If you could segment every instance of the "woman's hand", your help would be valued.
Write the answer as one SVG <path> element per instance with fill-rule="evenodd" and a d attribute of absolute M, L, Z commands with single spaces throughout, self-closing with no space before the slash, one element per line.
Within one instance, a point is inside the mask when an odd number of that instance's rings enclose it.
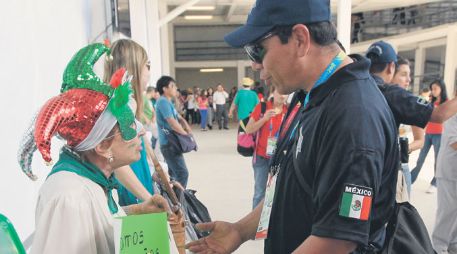
<path fill-rule="evenodd" d="M 152 213 L 157 213 L 164 212 L 171 213 L 171 210 L 169 206 L 167 201 L 161 196 L 157 194 L 154 195 L 143 202 L 139 204 L 130 205 L 124 208 L 124 209 L 128 215 L 134 215 Z"/>
<path fill-rule="evenodd" d="M 275 114 L 277 114 L 275 109 L 271 109 L 267 110 L 264 114 L 263 118 L 265 118 L 267 120 L 271 119 L 273 117 L 277 115 Z"/>

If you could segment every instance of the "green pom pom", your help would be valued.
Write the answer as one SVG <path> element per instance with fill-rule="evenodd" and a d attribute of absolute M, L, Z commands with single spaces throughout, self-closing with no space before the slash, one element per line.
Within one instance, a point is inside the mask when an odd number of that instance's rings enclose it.
<path fill-rule="evenodd" d="M 121 134 L 124 140 L 130 140 L 136 137 L 137 134 L 135 129 L 131 127 L 131 126 L 135 120 L 135 116 L 128 104 L 132 91 L 130 82 L 126 82 L 118 87 L 114 92 L 113 96 L 110 101 L 108 106 L 111 113 L 115 116 L 118 121 L 120 129 Z"/>

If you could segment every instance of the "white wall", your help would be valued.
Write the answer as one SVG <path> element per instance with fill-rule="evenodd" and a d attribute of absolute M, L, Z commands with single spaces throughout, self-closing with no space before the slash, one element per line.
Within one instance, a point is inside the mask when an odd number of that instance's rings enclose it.
<path fill-rule="evenodd" d="M 67 0 L 63 1 L 53 0 L 17 0 L 15 1 L 2 1 L 2 7 L 0 11 L 0 68 L 1 91 L 0 95 L 0 114 L 1 118 L 0 133 L 1 146 L 0 151 L 1 164 L 0 175 L 0 212 L 8 217 L 14 224 L 22 240 L 34 230 L 34 216 L 37 193 L 42 182 L 49 171 L 37 153 L 34 158 L 34 169 L 40 178 L 38 182 L 32 182 L 21 171 L 18 165 L 16 155 L 20 140 L 34 112 L 50 97 L 59 93 L 63 70 L 73 54 L 87 43 L 103 30 L 106 25 L 105 0 Z M 54 147 L 53 157 L 56 161 L 57 152 Z"/>

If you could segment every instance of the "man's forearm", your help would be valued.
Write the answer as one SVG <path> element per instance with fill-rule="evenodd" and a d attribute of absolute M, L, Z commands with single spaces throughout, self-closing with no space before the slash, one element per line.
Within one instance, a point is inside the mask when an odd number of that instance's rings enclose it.
<path fill-rule="evenodd" d="M 237 222 L 235 224 L 239 232 L 243 242 L 254 239 L 257 229 L 259 223 L 260 217 L 262 210 L 264 201 L 262 200 L 253 211 Z"/>
<path fill-rule="evenodd" d="M 348 254 L 355 250 L 357 246 L 356 243 L 348 241 L 329 238 L 318 237 L 311 235 L 291 254 Z"/>
<path fill-rule="evenodd" d="M 229 110 L 229 115 L 233 115 L 233 111 L 235 110 L 237 106 L 236 107 L 235 103 L 232 103 Z"/>
<path fill-rule="evenodd" d="M 168 122 L 170 126 L 174 131 L 183 135 L 187 135 L 188 134 L 181 125 L 178 121 L 173 118 L 169 119 L 167 119 Z"/>
<path fill-rule="evenodd" d="M 431 122 L 438 123 L 442 123 L 457 113 L 457 97 L 444 103 L 435 108 L 434 109 L 431 116 L 430 121 Z"/>
<path fill-rule="evenodd" d="M 183 125 L 184 130 L 189 133 L 191 132 L 191 128 L 187 122 L 184 118 L 180 116 L 179 118 L 178 118 L 181 125 L 182 127 Z"/>

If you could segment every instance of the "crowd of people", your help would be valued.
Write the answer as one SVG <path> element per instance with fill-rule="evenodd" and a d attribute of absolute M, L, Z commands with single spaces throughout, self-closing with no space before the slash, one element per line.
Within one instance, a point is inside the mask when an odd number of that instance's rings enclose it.
<path fill-rule="evenodd" d="M 165 199 L 157 193 L 157 185 L 161 181 L 147 155 L 151 148 L 167 169 L 169 177 L 180 188 L 187 188 L 189 173 L 183 153 L 174 147 L 174 135 L 193 138 L 192 125 L 199 125 L 199 130 L 229 129 L 229 120 L 233 118 L 240 127 L 238 131 L 253 135 L 255 143 L 252 164 L 254 175 L 254 193 L 251 212 L 236 223 L 218 221 L 198 225 L 210 235 L 186 245 L 194 253 L 231 253 L 248 239 L 265 239 L 265 253 L 376 253 L 382 249 L 386 235 L 386 225 L 394 213 L 395 202 L 408 200 L 411 193 L 411 184 L 415 182 L 432 145 L 435 151 L 435 174 L 427 193 L 438 191 L 438 212 L 432 239 L 436 251 L 440 253 L 457 253 L 457 218 L 455 209 L 457 176 L 453 169 L 457 155 L 457 99 L 448 98 L 444 81 L 436 79 L 418 97 L 407 91 L 411 81 L 410 62 L 398 55 L 389 43 L 382 41 L 371 44 L 365 55 L 346 55 L 345 50 L 336 39 L 336 29 L 330 21 L 329 1 L 307 0 L 308 6 L 297 0 L 277 1 L 258 0 L 263 4 L 252 7 L 249 22 L 225 37 L 226 42 L 233 47 L 244 47 L 252 62 L 252 67 L 268 86 L 263 86 L 249 78 L 243 78 L 240 84 L 227 92 L 222 83 L 210 88 L 179 89 L 174 77 L 162 76 L 148 88 L 150 65 L 145 49 L 133 40 L 119 39 L 111 45 L 91 44 L 77 52 L 65 70 L 61 94 L 50 99 L 39 112 L 21 151 L 21 167 L 28 176 L 33 178 L 30 159 L 37 148 L 46 162 L 51 162 L 51 137 L 58 136 L 66 141 L 57 162 L 40 190 L 36 213 L 36 231 L 32 253 L 114 253 L 112 216 L 172 211 Z M 104 78 L 100 79 L 92 70 L 94 63 L 106 53 Z M 420 149 L 420 154 L 414 170 L 409 170 L 409 153 Z M 262 17 L 272 16 L 268 25 Z M 118 201 L 113 198 L 115 188 L 118 193 Z M 412 133 L 413 140 L 409 142 L 407 133 Z"/>

